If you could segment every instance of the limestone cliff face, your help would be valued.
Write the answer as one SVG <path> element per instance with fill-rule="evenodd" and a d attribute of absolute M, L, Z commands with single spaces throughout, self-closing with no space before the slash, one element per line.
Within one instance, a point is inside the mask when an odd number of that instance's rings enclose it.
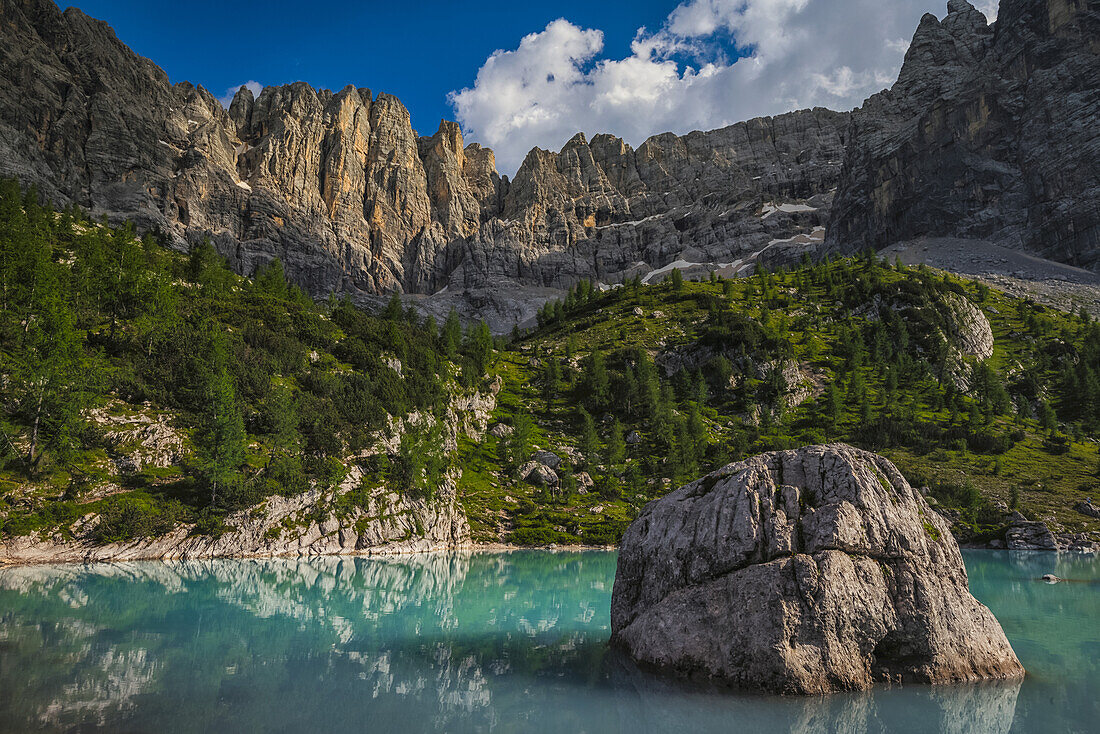
<path fill-rule="evenodd" d="M 448 293 L 423 306 L 429 310 L 465 304 L 468 311 L 496 312 L 498 330 L 532 314 L 537 301 L 585 277 L 612 283 L 678 262 L 739 273 L 761 255 L 780 262 L 820 248 L 828 235 L 831 250 L 852 251 L 920 236 L 982 237 L 1065 261 L 1100 267 L 1100 95 L 1100 11 L 1092 0 L 1005 0 L 995 25 L 963 0 L 950 0 L 946 18 L 923 17 L 894 88 L 874 96 L 853 114 L 817 109 L 752 120 L 715 131 L 656 135 L 635 149 L 613 135 L 575 136 L 558 152 L 533 149 L 512 181 L 498 175 L 492 151 L 464 141 L 458 125 L 444 121 L 432 136 L 419 136 L 397 98 L 349 86 L 335 93 L 298 83 L 238 93 L 227 111 L 209 92 L 186 82 L 172 85 L 163 71 L 122 44 L 107 25 L 71 8 L 62 12 L 49 0 L 0 0 L 0 175 L 18 177 L 58 203 L 74 202 L 114 220 L 133 219 L 141 229 L 161 231 L 180 250 L 208 235 L 237 271 L 247 275 L 272 257 L 282 258 L 291 277 L 316 296 L 340 290 L 363 298 L 396 290 L 419 294 Z"/>
<path fill-rule="evenodd" d="M 1100 134 L 1100 6 L 1089 0 L 1002 0 L 997 23 L 991 24 L 965 0 L 950 0 L 944 20 L 925 14 L 915 34 L 896 85 L 872 97 L 853 114 L 849 145 L 828 232 L 831 247 L 851 251 L 923 236 L 945 235 L 993 240 L 999 244 L 1027 249 L 1050 258 L 1094 268 L 1100 265 Z"/>
<path fill-rule="evenodd" d="M 240 273 L 249 274 L 274 256 L 283 259 L 291 276 L 317 296 L 333 290 L 362 294 L 498 288 L 501 284 L 564 287 L 583 277 L 612 281 L 682 258 L 692 261 L 735 260 L 770 243 L 823 225 L 841 165 L 847 114 L 816 110 L 757 120 L 706 133 L 656 136 L 636 150 L 612 136 L 576 137 L 560 152 L 533 150 L 512 183 L 498 175 L 492 151 L 464 141 L 457 124 L 444 121 L 431 137 L 417 136 L 405 107 L 394 97 L 348 86 L 336 94 L 301 83 L 266 88 L 257 96 L 242 88 L 226 111 L 208 91 L 187 83 L 170 85 L 166 73 L 119 42 L 109 27 L 72 8 L 62 13 L 50 0 L 0 0 L 0 173 L 38 185 L 44 195 L 59 203 L 72 201 L 115 220 L 134 219 L 141 228 L 160 230 L 181 250 L 207 235 Z M 817 203 L 765 218 L 765 205 L 814 198 Z"/>

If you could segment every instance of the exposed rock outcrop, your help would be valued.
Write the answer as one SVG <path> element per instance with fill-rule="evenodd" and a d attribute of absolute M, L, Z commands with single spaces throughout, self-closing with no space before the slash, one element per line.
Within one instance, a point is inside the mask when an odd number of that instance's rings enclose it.
<path fill-rule="evenodd" d="M 546 450 L 540 450 L 535 452 L 531 458 L 541 464 L 553 470 L 558 469 L 562 464 L 562 458 L 553 452 Z"/>
<path fill-rule="evenodd" d="M 553 487 L 559 483 L 559 478 L 557 474 L 553 469 L 546 465 L 537 461 L 532 460 L 521 466 L 519 470 L 519 475 L 522 480 L 537 486 Z"/>
<path fill-rule="evenodd" d="M 1100 7 L 1087 0 L 1002 0 L 994 25 L 965 0 L 950 0 L 944 20 L 926 13 L 914 35 L 898 79 L 891 89 L 872 96 L 853 115 L 843 170 L 826 237 L 833 248 L 851 252 L 924 236 L 947 236 L 978 239 L 1029 250 L 1052 259 L 1096 268 L 1100 261 L 1100 139 L 1096 124 L 1100 111 Z"/>
<path fill-rule="evenodd" d="M 1053 533 L 1044 522 L 1027 520 L 1020 512 L 1012 512 L 1008 519 L 1010 523 L 1005 533 L 1006 547 L 1010 550 L 1033 550 L 1054 551 L 1059 550 L 1059 545 Z"/>
<path fill-rule="evenodd" d="M 271 495 L 255 506 L 227 515 L 222 533 L 201 533 L 194 524 L 180 524 L 162 535 L 123 542 L 100 542 L 102 515 L 94 512 L 51 534 L 35 533 L 0 540 L 0 563 L 77 562 L 267 556 L 309 556 L 339 554 L 386 554 L 451 549 L 469 544 L 469 524 L 457 496 L 461 467 L 449 468 L 428 498 L 364 480 L 362 461 L 379 454 L 398 452 L 405 431 L 439 425 L 439 441 L 444 452 L 455 452 L 460 434 L 478 441 L 486 429 L 504 381 L 498 376 L 474 390 L 453 390 L 442 421 L 435 415 L 416 412 L 404 417 L 391 417 L 388 429 L 377 432 L 371 445 L 357 455 L 344 457 L 345 476 L 336 487 L 314 486 L 307 491 L 290 497 Z M 168 416 L 126 412 L 122 404 L 111 404 L 110 409 L 93 409 L 90 416 L 118 442 L 113 462 L 119 475 L 139 471 L 142 465 L 163 466 L 177 464 L 186 448 L 182 436 L 169 426 Z M 85 499 L 111 496 L 122 491 L 113 481 L 97 486 Z"/>
<path fill-rule="evenodd" d="M 611 609 L 613 642 L 641 663 L 681 674 L 712 677 L 736 685 L 783 692 L 812 693 L 865 688 L 877 682 L 941 682 L 1018 677 L 1024 672 L 993 615 L 970 595 L 960 552 L 945 523 L 887 460 L 842 444 L 764 454 L 726 467 L 647 505 L 623 537 Z"/>
<path fill-rule="evenodd" d="M 1074 510 L 1083 515 L 1096 519 L 1100 519 L 1100 507 L 1093 505 L 1090 499 L 1077 502 L 1074 506 Z"/>
<path fill-rule="evenodd" d="M 948 293 L 943 297 L 948 307 L 948 328 L 952 346 L 964 355 L 982 360 L 987 359 L 993 355 L 994 339 L 990 323 L 982 311 L 965 297 L 955 293 Z"/>
<path fill-rule="evenodd" d="M 194 526 L 183 525 L 162 536 L 121 543 L 99 543 L 87 536 L 100 517 L 92 515 L 74 528 L 76 539 L 61 537 L 18 536 L 0 542 L 0 563 L 40 563 L 267 556 L 308 556 L 342 554 L 390 554 L 456 548 L 468 542 L 469 530 L 465 516 L 457 502 L 454 475 L 446 478 L 430 501 L 381 488 L 370 497 L 368 506 L 354 506 L 346 516 L 338 517 L 331 509 L 332 499 L 357 487 L 363 474 L 356 467 L 332 494 L 318 488 L 294 497 L 272 496 L 258 506 L 234 513 L 226 518 L 227 531 L 219 535 L 194 534 Z"/>

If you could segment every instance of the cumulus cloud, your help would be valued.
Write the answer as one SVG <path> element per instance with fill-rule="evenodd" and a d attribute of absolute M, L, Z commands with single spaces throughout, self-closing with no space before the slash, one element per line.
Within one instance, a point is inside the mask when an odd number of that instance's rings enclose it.
<path fill-rule="evenodd" d="M 558 148 L 576 132 L 612 132 L 636 146 L 653 133 L 712 129 L 757 116 L 816 106 L 849 110 L 894 81 L 920 16 L 926 12 L 945 13 L 945 0 L 688 0 L 674 9 L 656 32 L 639 29 L 626 58 L 606 58 L 601 30 L 581 28 L 565 19 L 554 20 L 544 30 L 526 35 L 515 49 L 495 51 L 478 71 L 473 86 L 451 93 L 449 99 L 468 138 L 493 147 L 502 172 L 513 173 L 532 146 Z M 997 0 L 982 0 L 978 7 L 989 15 Z"/>
<path fill-rule="evenodd" d="M 224 95 L 218 98 L 223 107 L 228 109 L 234 97 L 241 86 L 245 86 L 252 92 L 254 96 L 258 96 L 262 90 L 262 85 L 253 79 L 249 81 L 227 88 Z"/>
<path fill-rule="evenodd" d="M 998 7 L 1000 0 L 972 0 L 971 3 L 975 8 L 984 13 L 991 22 L 995 21 L 997 17 Z"/>

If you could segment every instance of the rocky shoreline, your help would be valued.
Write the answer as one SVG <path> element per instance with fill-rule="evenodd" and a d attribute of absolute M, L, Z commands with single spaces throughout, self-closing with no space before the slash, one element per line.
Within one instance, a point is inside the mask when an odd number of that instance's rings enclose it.
<path fill-rule="evenodd" d="M 82 554 L 78 552 L 83 546 L 79 544 L 57 545 L 55 554 L 41 553 L 32 557 L 0 556 L 0 568 L 41 565 L 101 563 L 121 563 L 137 561 L 173 561 L 231 559 L 288 559 L 326 557 L 388 557 L 457 552 L 490 553 L 509 553 L 527 551 L 562 553 L 618 550 L 616 545 L 569 544 L 521 545 L 495 542 L 491 543 L 462 542 L 458 543 L 432 543 L 420 539 L 413 541 L 397 542 L 375 547 L 345 551 L 339 550 L 328 552 L 246 552 L 217 555 L 151 555 L 131 554 L 112 556 Z"/>
<path fill-rule="evenodd" d="M 273 558 L 296 558 L 326 556 L 357 557 L 386 557 L 430 553 L 464 551 L 483 553 L 505 553 L 523 551 L 571 552 L 618 550 L 617 545 L 563 544 L 523 545 L 497 542 L 479 543 L 467 540 L 445 541 L 420 538 L 388 542 L 381 545 L 358 548 L 336 547 L 326 548 L 318 544 L 292 548 L 243 549 L 222 551 L 222 547 L 207 536 L 208 544 L 178 545 L 179 553 L 169 552 L 163 538 L 152 541 L 97 545 L 82 541 L 57 542 L 17 538 L 0 543 L 0 568 L 40 564 L 186 560 Z M 1008 543 L 997 540 L 981 543 L 959 541 L 959 547 L 968 550 L 1004 550 L 1020 552 L 1047 552 L 1087 554 L 1100 553 L 1100 544 L 1083 533 L 1054 533 L 1042 522 L 1025 520 L 1009 528 L 1015 531 Z M 164 537 L 173 539 L 187 536 L 181 529 Z"/>

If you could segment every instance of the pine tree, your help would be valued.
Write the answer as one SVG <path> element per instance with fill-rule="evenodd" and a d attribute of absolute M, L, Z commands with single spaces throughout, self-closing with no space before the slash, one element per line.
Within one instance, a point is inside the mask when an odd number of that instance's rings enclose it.
<path fill-rule="evenodd" d="M 449 312 L 443 327 L 442 336 L 442 344 L 443 352 L 450 361 L 456 361 L 458 353 L 462 340 L 462 325 L 456 310 L 453 307 Z"/>
<path fill-rule="evenodd" d="M 716 396 L 720 399 L 725 395 L 728 390 L 733 373 L 733 367 L 729 360 L 722 354 L 711 359 L 707 364 L 706 368 L 711 381 L 711 384 L 715 386 Z"/>
<path fill-rule="evenodd" d="M 840 418 L 842 407 L 842 402 L 839 392 L 836 387 L 835 383 L 831 382 L 826 387 L 823 396 L 822 409 L 824 418 L 827 423 L 830 430 L 835 430 Z"/>
<path fill-rule="evenodd" d="M 170 275 L 158 267 L 150 270 L 144 282 L 140 313 L 134 320 L 134 330 L 137 342 L 147 357 L 151 357 L 155 349 L 177 331 L 180 323 L 179 300 Z"/>
<path fill-rule="evenodd" d="M 694 383 L 692 387 L 692 392 L 691 399 L 700 406 L 707 405 L 709 394 L 706 381 L 701 370 L 696 370 L 694 378 Z"/>
<path fill-rule="evenodd" d="M 673 268 L 669 277 L 669 281 L 673 292 L 680 292 L 683 287 L 683 276 L 679 268 Z"/>
<path fill-rule="evenodd" d="M 626 446 L 624 438 L 624 430 L 620 421 L 616 418 L 612 425 L 606 446 L 607 462 L 608 467 L 616 466 L 624 462 L 625 456 L 625 452 Z"/>
<path fill-rule="evenodd" d="M 75 320 L 60 291 L 60 285 L 50 263 L 41 263 L 32 289 L 33 301 L 29 306 L 22 338 L 22 347 L 12 365 L 12 392 L 20 412 L 25 418 L 30 428 L 27 462 L 30 467 L 37 467 L 45 451 L 55 452 L 63 460 L 77 444 L 77 429 L 83 421 L 82 414 L 89 401 L 87 386 L 88 369 L 82 356 L 80 336 L 75 328 Z"/>
<path fill-rule="evenodd" d="M 224 260 L 215 249 L 208 238 L 204 238 L 201 242 L 192 248 L 189 256 L 188 269 L 190 280 L 200 285 L 200 291 L 204 297 L 213 298 L 221 297 L 228 288 L 231 277 Z"/>
<path fill-rule="evenodd" d="M 482 319 L 472 330 L 468 351 L 479 373 L 483 376 L 488 370 L 491 362 L 493 349 L 493 340 L 491 332 L 486 322 Z"/>
<path fill-rule="evenodd" d="M 637 461 L 633 461 L 628 464 L 625 473 L 625 484 L 628 491 L 635 496 L 641 493 L 645 488 L 645 480 L 640 467 Z"/>
<path fill-rule="evenodd" d="M 392 295 L 382 315 L 385 320 L 393 322 L 401 321 L 404 316 L 404 309 L 400 293 L 395 291 Z"/>
<path fill-rule="evenodd" d="M 279 259 L 275 258 L 258 269 L 255 277 L 254 284 L 257 291 L 266 295 L 279 299 L 286 299 L 288 295 L 288 286 L 283 265 Z"/>
<path fill-rule="evenodd" d="M 1053 431 L 1057 426 L 1057 417 L 1054 411 L 1046 401 L 1041 401 L 1038 406 L 1037 415 L 1041 429 Z"/>
<path fill-rule="evenodd" d="M 544 360 L 542 368 L 541 380 L 544 400 L 545 399 L 548 411 L 551 409 L 553 401 L 557 394 L 561 373 L 560 366 L 554 357 L 550 356 Z"/>
<path fill-rule="evenodd" d="M 689 454 L 693 468 L 698 466 L 705 456 L 709 445 L 709 437 L 698 404 L 691 404 L 686 421 L 686 431 L 689 443 Z"/>
<path fill-rule="evenodd" d="M 594 350 L 585 361 L 583 374 L 580 386 L 581 397 L 585 404 L 592 410 L 601 412 L 607 409 L 610 401 L 610 381 L 603 354 L 598 350 Z"/>
<path fill-rule="evenodd" d="M 534 438 L 534 424 L 530 416 L 523 411 L 515 415 L 512 424 L 513 431 L 502 444 L 504 448 L 504 455 L 502 459 L 510 471 L 514 473 L 528 458 L 531 452 L 532 442 Z"/>
<path fill-rule="evenodd" d="M 240 467 L 244 460 L 247 440 L 232 381 L 226 369 L 222 367 L 214 372 L 206 388 L 206 410 L 196 438 L 201 469 L 211 490 L 211 505 L 218 506 L 220 493 L 224 493 L 237 481 Z"/>
<path fill-rule="evenodd" d="M 271 456 L 292 453 L 297 449 L 300 439 L 300 435 L 298 430 L 299 420 L 291 389 L 284 385 L 274 385 L 265 404 L 265 417 L 268 428 L 268 434 L 271 446 Z"/>
<path fill-rule="evenodd" d="M 594 466 L 597 453 L 599 449 L 599 442 L 593 418 L 583 407 L 580 411 L 582 424 L 580 438 L 580 450 L 584 458 L 586 468 Z"/>

